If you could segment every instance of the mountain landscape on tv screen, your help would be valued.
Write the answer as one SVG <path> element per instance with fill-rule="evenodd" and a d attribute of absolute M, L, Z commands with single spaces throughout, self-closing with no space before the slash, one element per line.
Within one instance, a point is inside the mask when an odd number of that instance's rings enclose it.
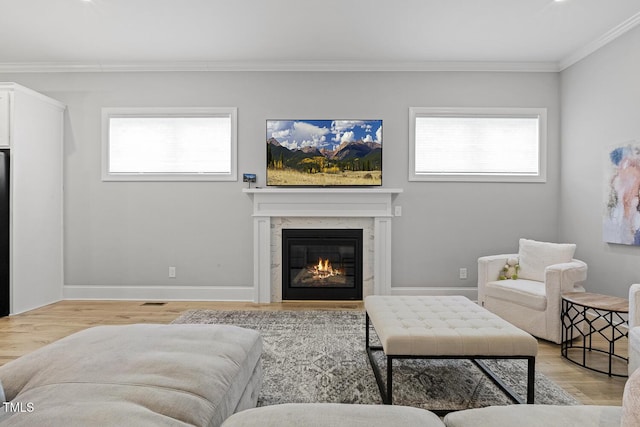
<path fill-rule="evenodd" d="M 345 130 L 346 124 L 339 128 L 335 121 L 316 121 L 312 123 L 316 126 L 320 123 L 327 122 L 332 124 L 320 128 L 320 133 L 329 129 L 333 130 L 337 128 L 342 130 L 335 133 L 327 132 L 326 136 L 311 135 L 313 139 L 301 141 L 289 137 L 296 132 L 295 125 L 302 126 L 300 121 L 292 122 L 291 129 L 280 130 L 281 137 L 271 136 L 279 132 L 267 132 L 267 186 L 371 186 L 382 185 L 382 167 L 381 120 L 374 121 L 349 121 L 352 130 Z M 272 123 L 268 123 L 268 128 L 276 128 Z M 307 125 L 306 132 L 313 128 Z M 371 135 L 376 131 L 375 138 Z M 354 139 L 358 135 L 361 139 Z M 306 125 L 310 122 L 301 122 Z"/>

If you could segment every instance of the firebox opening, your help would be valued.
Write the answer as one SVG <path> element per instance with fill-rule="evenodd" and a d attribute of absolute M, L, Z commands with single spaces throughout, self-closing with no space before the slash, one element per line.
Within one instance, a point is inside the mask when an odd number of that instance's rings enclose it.
<path fill-rule="evenodd" d="M 362 229 L 282 229 L 283 266 L 282 282 L 283 300 L 347 300 L 362 299 Z"/>

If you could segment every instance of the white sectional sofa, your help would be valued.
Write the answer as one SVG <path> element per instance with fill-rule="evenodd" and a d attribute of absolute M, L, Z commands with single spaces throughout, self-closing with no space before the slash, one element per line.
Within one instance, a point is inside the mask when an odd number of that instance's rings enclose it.
<path fill-rule="evenodd" d="M 238 427 L 385 427 L 389 426 L 422 427 L 640 427 L 640 339 L 640 284 L 633 284 L 629 291 L 629 378 L 625 387 L 622 406 L 577 405 L 573 406 L 541 405 L 520 405 L 498 406 L 452 412 L 442 419 L 428 410 L 392 405 L 362 405 L 327 403 L 292 403 L 254 408 L 261 385 L 262 372 L 260 362 L 262 342 L 257 332 L 231 326 L 213 325 L 141 325 L 96 327 L 70 336 L 0 367 L 0 375 L 8 400 L 32 405 L 20 407 L 26 411 L 15 413 L 0 413 L 0 426 L 26 426 L 41 425 L 66 427 L 96 425 L 174 426 L 183 425 Z"/>

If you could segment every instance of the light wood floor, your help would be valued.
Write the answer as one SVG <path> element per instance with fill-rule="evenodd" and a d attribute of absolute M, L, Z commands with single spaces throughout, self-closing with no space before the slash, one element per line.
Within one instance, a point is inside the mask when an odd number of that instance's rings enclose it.
<path fill-rule="evenodd" d="M 363 310 L 362 302 L 292 302 L 269 304 L 259 304 L 236 302 L 168 302 L 163 305 L 146 305 L 140 301 L 64 301 L 14 316 L 0 318 L 0 365 L 65 336 L 92 326 L 139 323 L 169 323 L 185 310 L 198 308 L 228 310 L 293 310 L 316 309 L 339 310 Z M 560 346 L 540 340 L 536 368 L 554 381 L 584 404 L 611 405 L 620 405 L 624 386 L 626 379 L 613 377 L 587 370 L 560 357 Z"/>

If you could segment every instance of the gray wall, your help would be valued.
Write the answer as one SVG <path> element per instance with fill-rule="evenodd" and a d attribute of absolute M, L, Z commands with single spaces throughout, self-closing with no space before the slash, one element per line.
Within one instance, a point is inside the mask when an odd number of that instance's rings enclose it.
<path fill-rule="evenodd" d="M 610 147 L 633 140 L 640 141 L 640 28 L 636 27 L 600 50 L 561 73 L 562 128 L 560 238 L 566 241 L 577 242 L 581 258 L 589 264 L 587 287 L 590 291 L 626 297 L 630 284 L 640 282 L 640 247 L 604 243 L 602 236 L 602 220 L 605 209 L 605 166 Z"/>
<path fill-rule="evenodd" d="M 65 144 L 65 279 L 67 286 L 92 287 L 112 286 L 123 291 L 107 291 L 112 298 L 135 296 L 130 287 L 252 286 L 252 205 L 242 183 L 140 183 L 102 182 L 100 178 L 101 152 L 100 108 L 105 107 L 138 106 L 238 106 L 239 172 L 257 172 L 260 185 L 264 185 L 265 161 L 265 120 L 271 118 L 351 118 L 384 119 L 384 186 L 405 189 L 394 201 L 403 208 L 403 216 L 394 218 L 392 280 L 394 287 L 476 287 L 476 258 L 482 255 L 517 251 L 518 237 L 557 241 L 560 186 L 559 74 L 555 73 L 431 72 L 251 72 L 135 73 L 102 73 L 0 74 L 0 81 L 15 81 L 68 104 Z M 412 106 L 483 106 L 544 107 L 548 109 L 548 181 L 536 184 L 494 183 L 408 183 L 408 109 Z M 578 257 L 585 257 L 583 235 L 565 230 L 562 238 L 579 238 Z M 458 280 L 458 267 L 469 268 L 468 280 Z M 177 279 L 168 279 L 168 265 L 177 266 Z M 571 210 L 565 214 L 565 225 L 573 216 Z"/>

